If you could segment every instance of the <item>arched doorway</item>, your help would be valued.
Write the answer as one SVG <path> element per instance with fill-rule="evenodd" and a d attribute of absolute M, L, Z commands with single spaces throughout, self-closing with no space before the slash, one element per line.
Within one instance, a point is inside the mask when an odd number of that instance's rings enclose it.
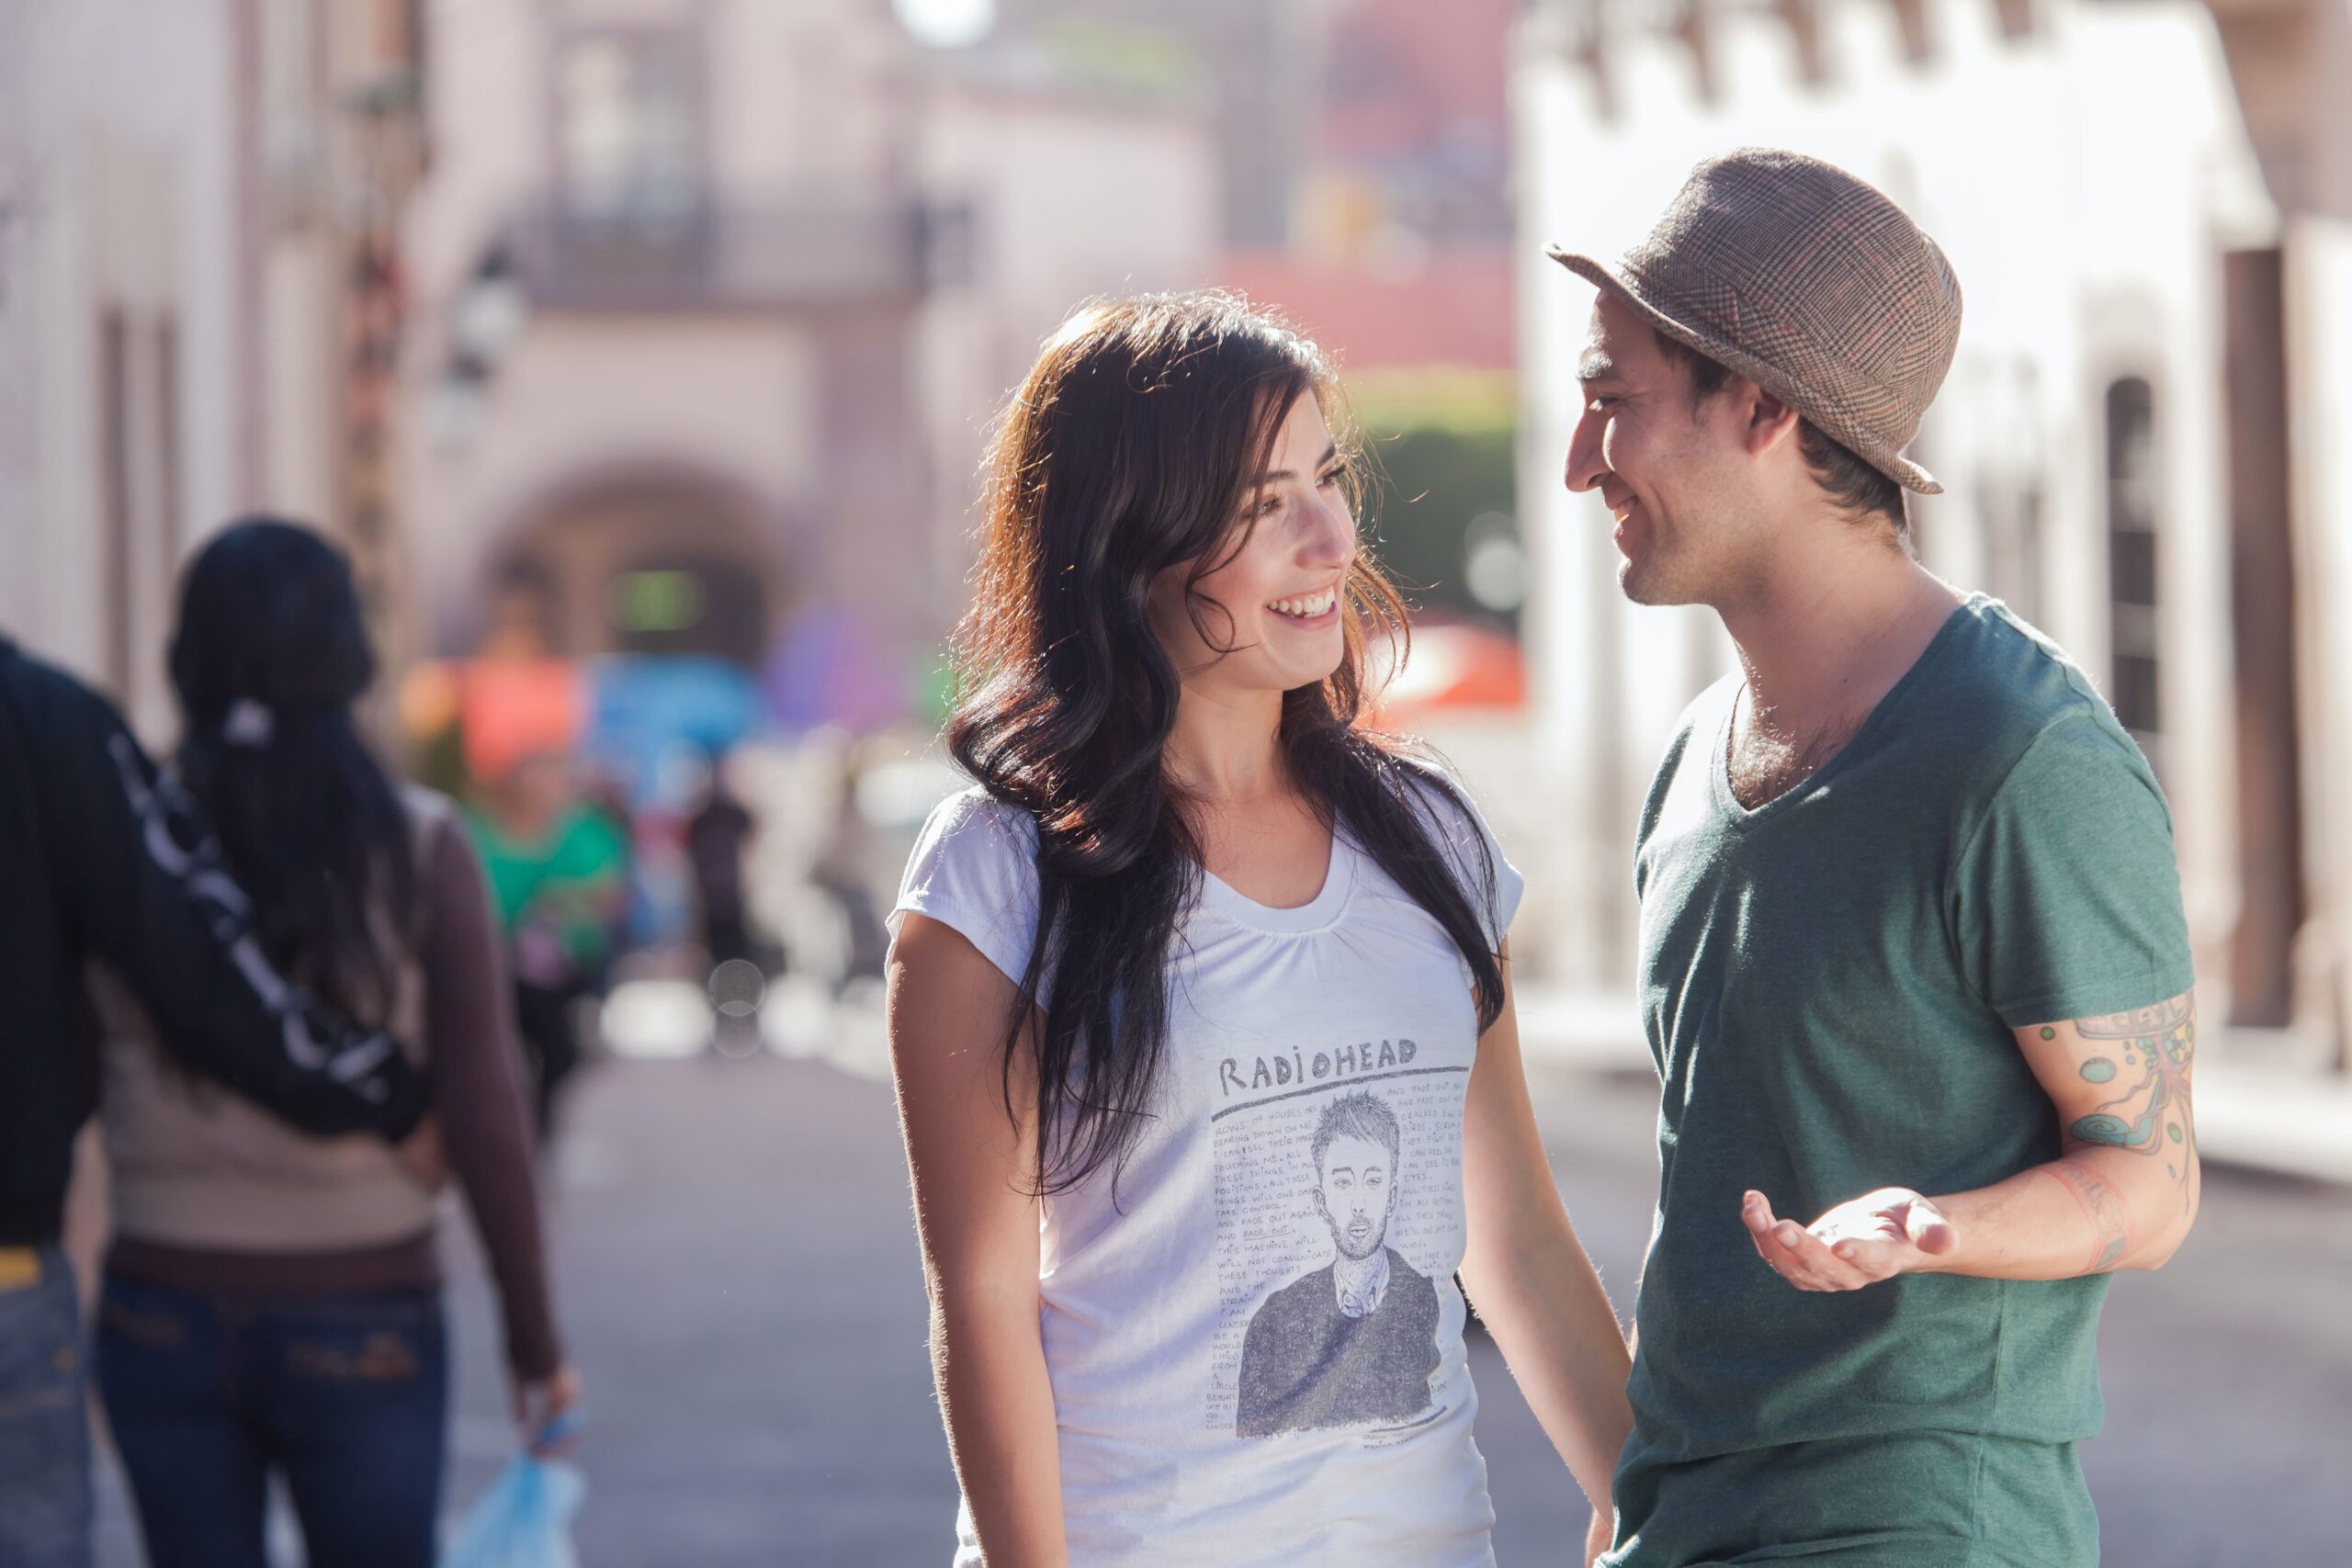
<path fill-rule="evenodd" d="M 467 780 L 493 790 L 526 761 L 554 753 L 572 762 L 567 786 L 619 819 L 630 841 L 628 926 L 633 941 L 660 948 L 689 926 L 692 899 L 679 823 L 699 804 L 710 764 L 767 724 L 764 676 L 780 626 L 805 592 L 781 508 L 702 470 L 640 464 L 571 478 L 511 512 L 511 524 L 491 535 L 475 568 L 473 617 L 460 634 L 447 713 Z"/>
<path fill-rule="evenodd" d="M 718 658 L 748 672 L 758 671 L 794 594 L 782 532 L 774 513 L 740 488 L 698 473 L 639 468 L 569 485 L 523 515 L 488 560 L 478 651 L 539 653 L 568 659 L 616 653 Z"/>

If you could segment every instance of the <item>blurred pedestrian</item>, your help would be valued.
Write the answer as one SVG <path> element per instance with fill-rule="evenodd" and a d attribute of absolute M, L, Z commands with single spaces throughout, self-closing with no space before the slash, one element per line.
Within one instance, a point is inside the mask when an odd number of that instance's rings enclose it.
<path fill-rule="evenodd" d="M 379 1156 L 416 1127 L 426 1110 L 425 1080 L 390 1036 L 348 1019 L 283 980 L 253 938 L 248 908 L 206 826 L 156 773 L 111 707 L 62 671 L 28 658 L 0 637 L 0 989 L 11 1014 L 0 1058 L 0 1568 L 88 1568 L 92 1509 L 81 1318 L 74 1280 L 60 1244 L 75 1134 L 92 1109 L 95 1080 L 84 1046 L 83 971 L 88 958 L 104 957 L 164 1023 L 176 1061 L 314 1134 L 353 1134 Z"/>
<path fill-rule="evenodd" d="M 266 1482 L 281 1477 L 300 1521 L 311 1562 L 343 1568 L 431 1568 L 446 1443 L 448 1381 L 435 1233 L 439 1171 L 402 1168 L 372 1139 L 308 1137 L 177 1068 L 165 1044 L 173 1037 L 101 971 L 93 985 L 103 1041 L 103 1102 L 115 1227 L 98 1325 L 99 1385 L 135 1500 L 151 1568 L 263 1568 Z M 254 519 L 224 530 L 186 572 L 170 664 L 185 727 L 176 762 L 187 794 L 219 831 L 225 868 L 250 897 L 255 942 L 273 965 L 356 1016 L 397 1032 L 430 1068 L 432 1108 L 447 1165 L 466 1196 L 499 1287 L 518 1417 L 534 1427 L 574 1401 L 549 1303 L 526 1094 L 506 1008 L 496 931 L 478 863 L 447 798 L 394 785 L 362 740 L 354 712 L 377 671 L 347 562 L 319 536 L 291 524 Z"/>
<path fill-rule="evenodd" d="M 843 939 L 838 990 L 848 993 L 862 982 L 876 982 L 883 976 L 890 940 L 876 889 L 877 870 L 877 836 L 862 803 L 862 784 L 867 771 L 865 747 L 854 742 L 843 750 L 833 823 L 812 869 L 812 882 L 831 899 L 840 919 Z"/>
<path fill-rule="evenodd" d="M 2189 1100 L 2195 983 L 2165 801 L 2146 761 L 2082 670 L 2001 604 L 1933 577 L 1912 552 L 1905 492 L 1939 488 L 1904 452 L 1955 356 L 1962 288 L 1942 250 L 1887 197 L 1844 170 L 1797 153 L 1750 148 L 1705 161 L 1623 265 L 1554 252 L 1600 290 L 1581 353 L 1585 403 L 1566 462 L 1570 490 L 1599 492 L 1613 519 L 1622 589 L 1637 604 L 1709 606 L 1736 647 L 1739 668 L 1691 703 L 1679 720 L 1641 816 L 1636 859 L 1643 1009 L 1662 1083 L 1659 1209 L 1639 1292 L 1633 1433 L 1617 1472 L 1608 1568 L 1679 1568 L 1697 1562 L 2095 1564 L 2099 1530 L 2075 1447 L 2099 1429 L 2095 1335 L 2110 1270 L 2161 1266 L 2193 1221 L 2199 1183 Z"/>
<path fill-rule="evenodd" d="M 583 770 L 580 798 L 588 809 L 601 817 L 610 830 L 618 852 L 617 877 L 622 891 L 608 904 L 607 937 L 604 957 L 594 975 L 594 989 L 600 998 L 610 993 L 614 964 L 631 945 L 638 870 L 637 812 L 630 786 L 619 768 L 605 761 L 589 763 Z"/>
<path fill-rule="evenodd" d="M 1460 787 L 1363 724 L 1366 638 L 1400 633 L 1404 606 L 1359 547 L 1332 366 L 1312 344 L 1227 296 L 1195 294 L 1091 307 L 1055 336 L 1013 401 L 991 456 L 977 594 L 959 637 L 966 696 L 948 728 L 956 760 L 980 782 L 933 813 L 898 900 L 888 1019 L 928 1276 L 942 1405 L 964 1495 L 956 1562 L 1472 1568 L 1494 1561 L 1457 1270 L 1555 1446 L 1598 1506 L 1625 1427 L 1625 1344 L 1551 1180 L 1529 1102 L 1509 992 L 1507 932 L 1521 886 Z"/>
<path fill-rule="evenodd" d="M 684 842 L 695 890 L 705 950 L 712 971 L 732 962 L 755 962 L 755 946 L 751 933 L 744 886 L 744 855 L 756 822 L 727 782 L 727 757 L 715 753 L 710 759 L 703 795 L 685 825 Z"/>
<path fill-rule="evenodd" d="M 542 1145 L 552 1141 L 558 1099 L 580 1061 L 579 1014 L 583 1002 L 600 994 L 609 974 L 619 915 L 626 901 L 627 847 L 617 828 L 574 787 L 571 761 L 558 752 L 537 752 L 514 761 L 465 818 L 487 875 L 511 959 L 515 1016 L 534 1072 L 536 1122 Z"/>

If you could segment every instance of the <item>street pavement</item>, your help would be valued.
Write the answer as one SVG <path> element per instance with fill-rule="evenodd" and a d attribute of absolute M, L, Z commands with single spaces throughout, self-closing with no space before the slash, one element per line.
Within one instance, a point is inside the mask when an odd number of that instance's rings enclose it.
<path fill-rule="evenodd" d="M 876 1076 L 869 1032 L 847 1063 L 760 1056 L 603 1064 L 582 1082 L 555 1167 L 552 1223 L 560 1312 L 589 1390 L 590 1426 L 580 1459 L 591 1488 L 577 1536 L 583 1568 L 921 1568 L 947 1562 L 956 1495 L 925 1363 L 923 1295 L 890 1096 Z M 2352 1563 L 2352 1190 L 2212 1171 L 2199 1232 L 2165 1272 L 2117 1280 L 2101 1340 L 2109 1427 L 2083 1456 L 2105 1523 L 2106 1561 L 2149 1568 Z M 1654 1194 L 1651 1085 L 1540 1068 L 1535 1085 L 1549 1151 L 1575 1218 L 1622 1313 L 1628 1307 Z M 1484 1339 L 1473 1348 L 1502 1568 L 1560 1563 L 1582 1533 L 1583 1504 Z M 469 1243 L 451 1238 L 458 1385 L 450 1509 L 476 1495 L 509 1451 L 492 1305 Z M 136 1564 L 117 1489 L 109 1485 L 102 1568 Z"/>

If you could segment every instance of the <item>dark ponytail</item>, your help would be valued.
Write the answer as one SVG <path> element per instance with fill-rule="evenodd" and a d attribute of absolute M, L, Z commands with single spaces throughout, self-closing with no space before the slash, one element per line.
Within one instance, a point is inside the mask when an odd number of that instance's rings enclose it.
<path fill-rule="evenodd" d="M 397 789 L 359 733 L 352 706 L 373 683 L 377 668 L 349 566 L 340 550 L 306 527 L 255 517 L 234 524 L 206 545 L 185 572 L 169 662 L 186 728 L 176 761 L 184 780 L 211 820 L 233 874 L 253 901 L 256 933 L 267 956 L 284 971 L 359 1021 L 387 1023 L 396 997 L 399 948 L 413 934 L 419 893 L 409 818 Z"/>

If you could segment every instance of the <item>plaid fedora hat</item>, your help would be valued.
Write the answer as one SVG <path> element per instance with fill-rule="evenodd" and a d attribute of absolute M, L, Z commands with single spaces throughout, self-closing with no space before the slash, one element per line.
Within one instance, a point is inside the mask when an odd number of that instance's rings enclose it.
<path fill-rule="evenodd" d="M 1960 285 L 1942 250 L 1886 196 L 1848 172 L 1803 153 L 1743 148 L 1699 164 L 1650 234 L 1615 265 L 1554 246 L 1547 254 L 1627 303 L 1660 332 L 1754 381 L 1883 473 L 1913 491 L 1937 494 L 1942 488 L 1924 468 L 1902 457 L 1953 361 L 1962 310 Z"/>

